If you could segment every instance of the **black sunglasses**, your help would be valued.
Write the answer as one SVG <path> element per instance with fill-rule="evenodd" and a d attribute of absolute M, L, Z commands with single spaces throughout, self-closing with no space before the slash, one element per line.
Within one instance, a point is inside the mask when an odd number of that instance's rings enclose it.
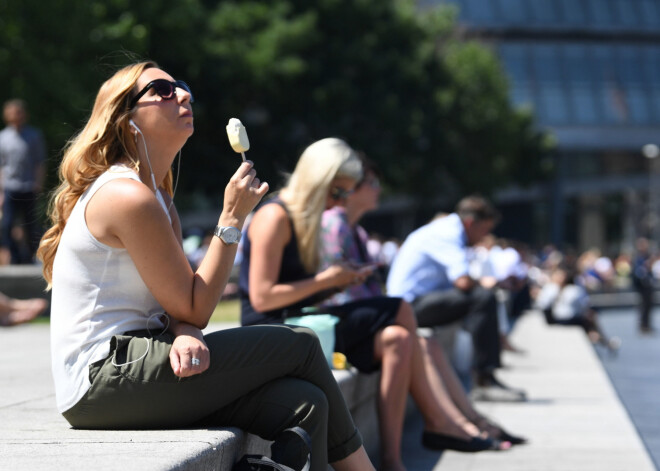
<path fill-rule="evenodd" d="M 194 99 L 189 86 L 183 80 L 177 80 L 173 82 L 163 79 L 157 79 L 148 83 L 129 103 L 129 109 L 133 108 L 139 99 L 144 95 L 152 88 L 153 88 L 156 94 L 160 96 L 164 100 L 172 100 L 176 95 L 176 88 L 181 88 L 190 94 L 190 102 L 193 103 Z"/>
<path fill-rule="evenodd" d="M 333 199 L 337 200 L 341 200 L 345 199 L 353 193 L 353 190 L 348 190 L 343 188 L 337 187 L 333 187 L 330 191 L 330 195 Z"/>

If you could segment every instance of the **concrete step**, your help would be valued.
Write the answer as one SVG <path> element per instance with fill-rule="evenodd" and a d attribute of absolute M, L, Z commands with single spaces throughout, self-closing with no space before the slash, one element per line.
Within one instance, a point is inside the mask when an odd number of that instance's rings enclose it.
<path fill-rule="evenodd" d="M 46 291 L 47 284 L 43 278 L 41 265 L 0 265 L 0 292 L 12 297 L 22 299 L 33 298 L 38 297 L 50 300 L 50 292 Z"/>
<path fill-rule="evenodd" d="M 0 330 L 0 389 L 3 393 L 0 397 L 0 468 L 15 471 L 31 471 L 37 469 L 60 470 L 187 470 L 207 470 L 229 471 L 235 462 L 245 453 L 267 454 L 269 447 L 268 442 L 235 428 L 187 429 L 135 431 L 99 431 L 73 430 L 56 409 L 53 383 L 50 370 L 49 325 L 29 324 Z M 378 442 L 375 397 L 379 374 L 362 375 L 352 371 L 336 371 L 336 376 L 359 428 L 365 435 L 365 447 L 372 453 L 378 454 Z M 211 325 L 210 329 L 227 327 L 227 325 Z"/>
<path fill-rule="evenodd" d="M 529 312 L 521 319 L 514 332 L 512 342 L 526 351 L 523 355 L 504 355 L 505 367 L 499 374 L 505 383 L 527 390 L 529 400 L 524 403 L 477 403 L 478 408 L 512 432 L 529 437 L 530 443 L 505 452 L 490 452 L 467 454 L 453 452 L 437 453 L 422 449 L 419 441 L 423 427 L 421 420 L 408 421 L 404 436 L 404 461 L 409 471 L 447 469 L 457 471 L 478 469 L 517 471 L 591 470 L 608 471 L 654 471 L 654 466 L 637 432 L 621 403 L 592 347 L 581 330 L 575 327 L 547 326 L 539 312 Z M 254 436 L 229 428 L 140 431 L 73 431 L 56 410 L 50 367 L 48 324 L 29 324 L 0 330 L 0 416 L 0 469 L 23 471 L 38 469 L 67 470 L 230 470 L 233 463 L 246 452 L 262 454 L 267 451 L 268 443 Z M 374 396 L 378 381 L 378 375 L 361 375 L 348 371 L 339 371 L 337 377 L 372 456 L 377 457 L 378 437 Z"/>

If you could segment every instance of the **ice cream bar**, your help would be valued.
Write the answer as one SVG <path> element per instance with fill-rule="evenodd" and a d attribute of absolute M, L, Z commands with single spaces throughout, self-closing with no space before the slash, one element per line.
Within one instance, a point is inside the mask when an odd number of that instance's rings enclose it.
<path fill-rule="evenodd" d="M 243 160 L 245 160 L 244 152 L 250 149 L 249 140 L 245 128 L 239 119 L 235 118 L 231 118 L 226 127 L 227 134 L 232 148 L 235 152 L 242 154 Z"/>

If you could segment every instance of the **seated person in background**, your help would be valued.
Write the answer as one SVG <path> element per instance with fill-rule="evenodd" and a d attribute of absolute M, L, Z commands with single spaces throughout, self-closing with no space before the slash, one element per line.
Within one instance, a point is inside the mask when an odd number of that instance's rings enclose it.
<path fill-rule="evenodd" d="M 587 334 L 592 343 L 603 345 L 611 352 L 615 352 L 620 348 L 621 342 L 618 337 L 607 338 L 599 324 L 596 310 L 591 307 L 587 291 L 581 286 L 575 284 L 575 274 L 570 270 L 561 267 L 555 269 L 551 274 L 550 281 L 541 287 L 536 299 L 536 307 L 544 312 L 548 324 L 573 325 L 581 326 Z"/>
<path fill-rule="evenodd" d="M 358 223 L 365 213 L 377 208 L 380 192 L 379 173 L 374 163 L 362 156 L 364 175 L 351 194 L 332 208 L 324 210 L 321 229 L 321 269 L 336 263 L 343 263 L 357 268 L 374 264 L 373 260 L 367 249 L 368 232 Z M 423 358 L 428 378 L 434 393 L 448 416 L 459 423 L 468 421 L 475 424 L 490 436 L 516 444 L 524 443 L 526 439 L 513 436 L 478 412 L 470 402 L 460 381 L 447 359 L 441 346 L 432 338 L 418 338 L 424 354 Z M 363 299 L 383 296 L 383 282 L 378 271 L 374 271 L 372 276 L 368 277 L 363 284 L 353 284 L 323 303 L 324 306 L 335 306 Z M 401 305 L 411 311 L 410 305 L 401 299 Z"/>
<path fill-rule="evenodd" d="M 46 310 L 49 304 L 47 300 L 41 298 L 21 299 L 11 298 L 0 292 L 0 326 L 13 326 L 28 322 L 34 319 Z"/>
<path fill-rule="evenodd" d="M 494 207 L 483 198 L 476 196 L 463 198 L 457 205 L 456 212 L 434 220 L 411 233 L 403 243 L 391 267 L 387 281 L 387 291 L 389 295 L 402 297 L 413 306 L 420 327 L 437 327 L 460 321 L 465 329 L 472 334 L 475 359 L 473 367 L 475 388 L 472 392 L 474 399 L 497 401 L 522 401 L 526 399 L 524 392 L 504 386 L 494 375 L 494 371 L 501 366 L 500 360 L 501 346 L 495 295 L 492 290 L 481 286 L 479 281 L 469 277 L 469 258 L 468 249 L 479 241 L 492 230 L 499 216 Z"/>
<path fill-rule="evenodd" d="M 492 234 L 487 234 L 473 249 L 474 256 L 470 265 L 470 276 L 474 279 L 479 279 L 482 286 L 492 288 L 495 292 L 498 303 L 499 325 L 501 333 L 502 348 L 507 351 L 518 352 L 520 351 L 511 345 L 508 337 L 513 330 L 515 323 L 522 314 L 524 310 L 529 309 L 531 302 L 528 278 L 528 267 L 522 257 L 521 251 L 516 248 L 510 241 L 503 239 L 498 239 Z"/>
<path fill-rule="evenodd" d="M 271 199 L 254 213 L 243 247 L 243 260 L 240 272 L 241 321 L 243 325 L 283 323 L 286 317 L 304 315 L 306 307 L 317 306 L 330 295 L 353 285 L 361 285 L 372 272 L 373 268 L 354 268 L 341 261 L 319 272 L 320 252 L 320 228 L 323 211 L 345 199 L 362 177 L 362 166 L 357 154 L 346 142 L 335 138 L 326 138 L 312 144 L 305 149 L 287 183 L 277 198 Z M 378 407 L 381 442 L 381 461 L 379 470 L 405 470 L 401 457 L 401 442 L 407 397 L 410 392 L 425 417 L 425 430 L 422 436 L 423 445 L 434 450 L 454 449 L 464 451 L 477 451 L 509 447 L 496 440 L 480 437 L 480 430 L 472 424 L 459 424 L 449 420 L 432 391 L 427 378 L 416 333 L 417 327 L 413 313 L 397 299 L 380 296 L 334 306 L 331 313 L 341 318 L 335 327 L 335 350 L 344 354 L 349 362 L 363 373 L 381 370 Z"/>

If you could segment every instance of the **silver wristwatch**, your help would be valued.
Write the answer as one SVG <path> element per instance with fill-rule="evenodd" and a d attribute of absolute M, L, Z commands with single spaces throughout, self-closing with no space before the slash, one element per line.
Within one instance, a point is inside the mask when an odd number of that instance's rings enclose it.
<path fill-rule="evenodd" d="M 214 235 L 218 237 L 227 245 L 233 245 L 238 244 L 241 238 L 241 232 L 238 228 L 231 226 L 226 226 L 224 227 L 220 226 L 216 226 L 214 230 Z"/>

